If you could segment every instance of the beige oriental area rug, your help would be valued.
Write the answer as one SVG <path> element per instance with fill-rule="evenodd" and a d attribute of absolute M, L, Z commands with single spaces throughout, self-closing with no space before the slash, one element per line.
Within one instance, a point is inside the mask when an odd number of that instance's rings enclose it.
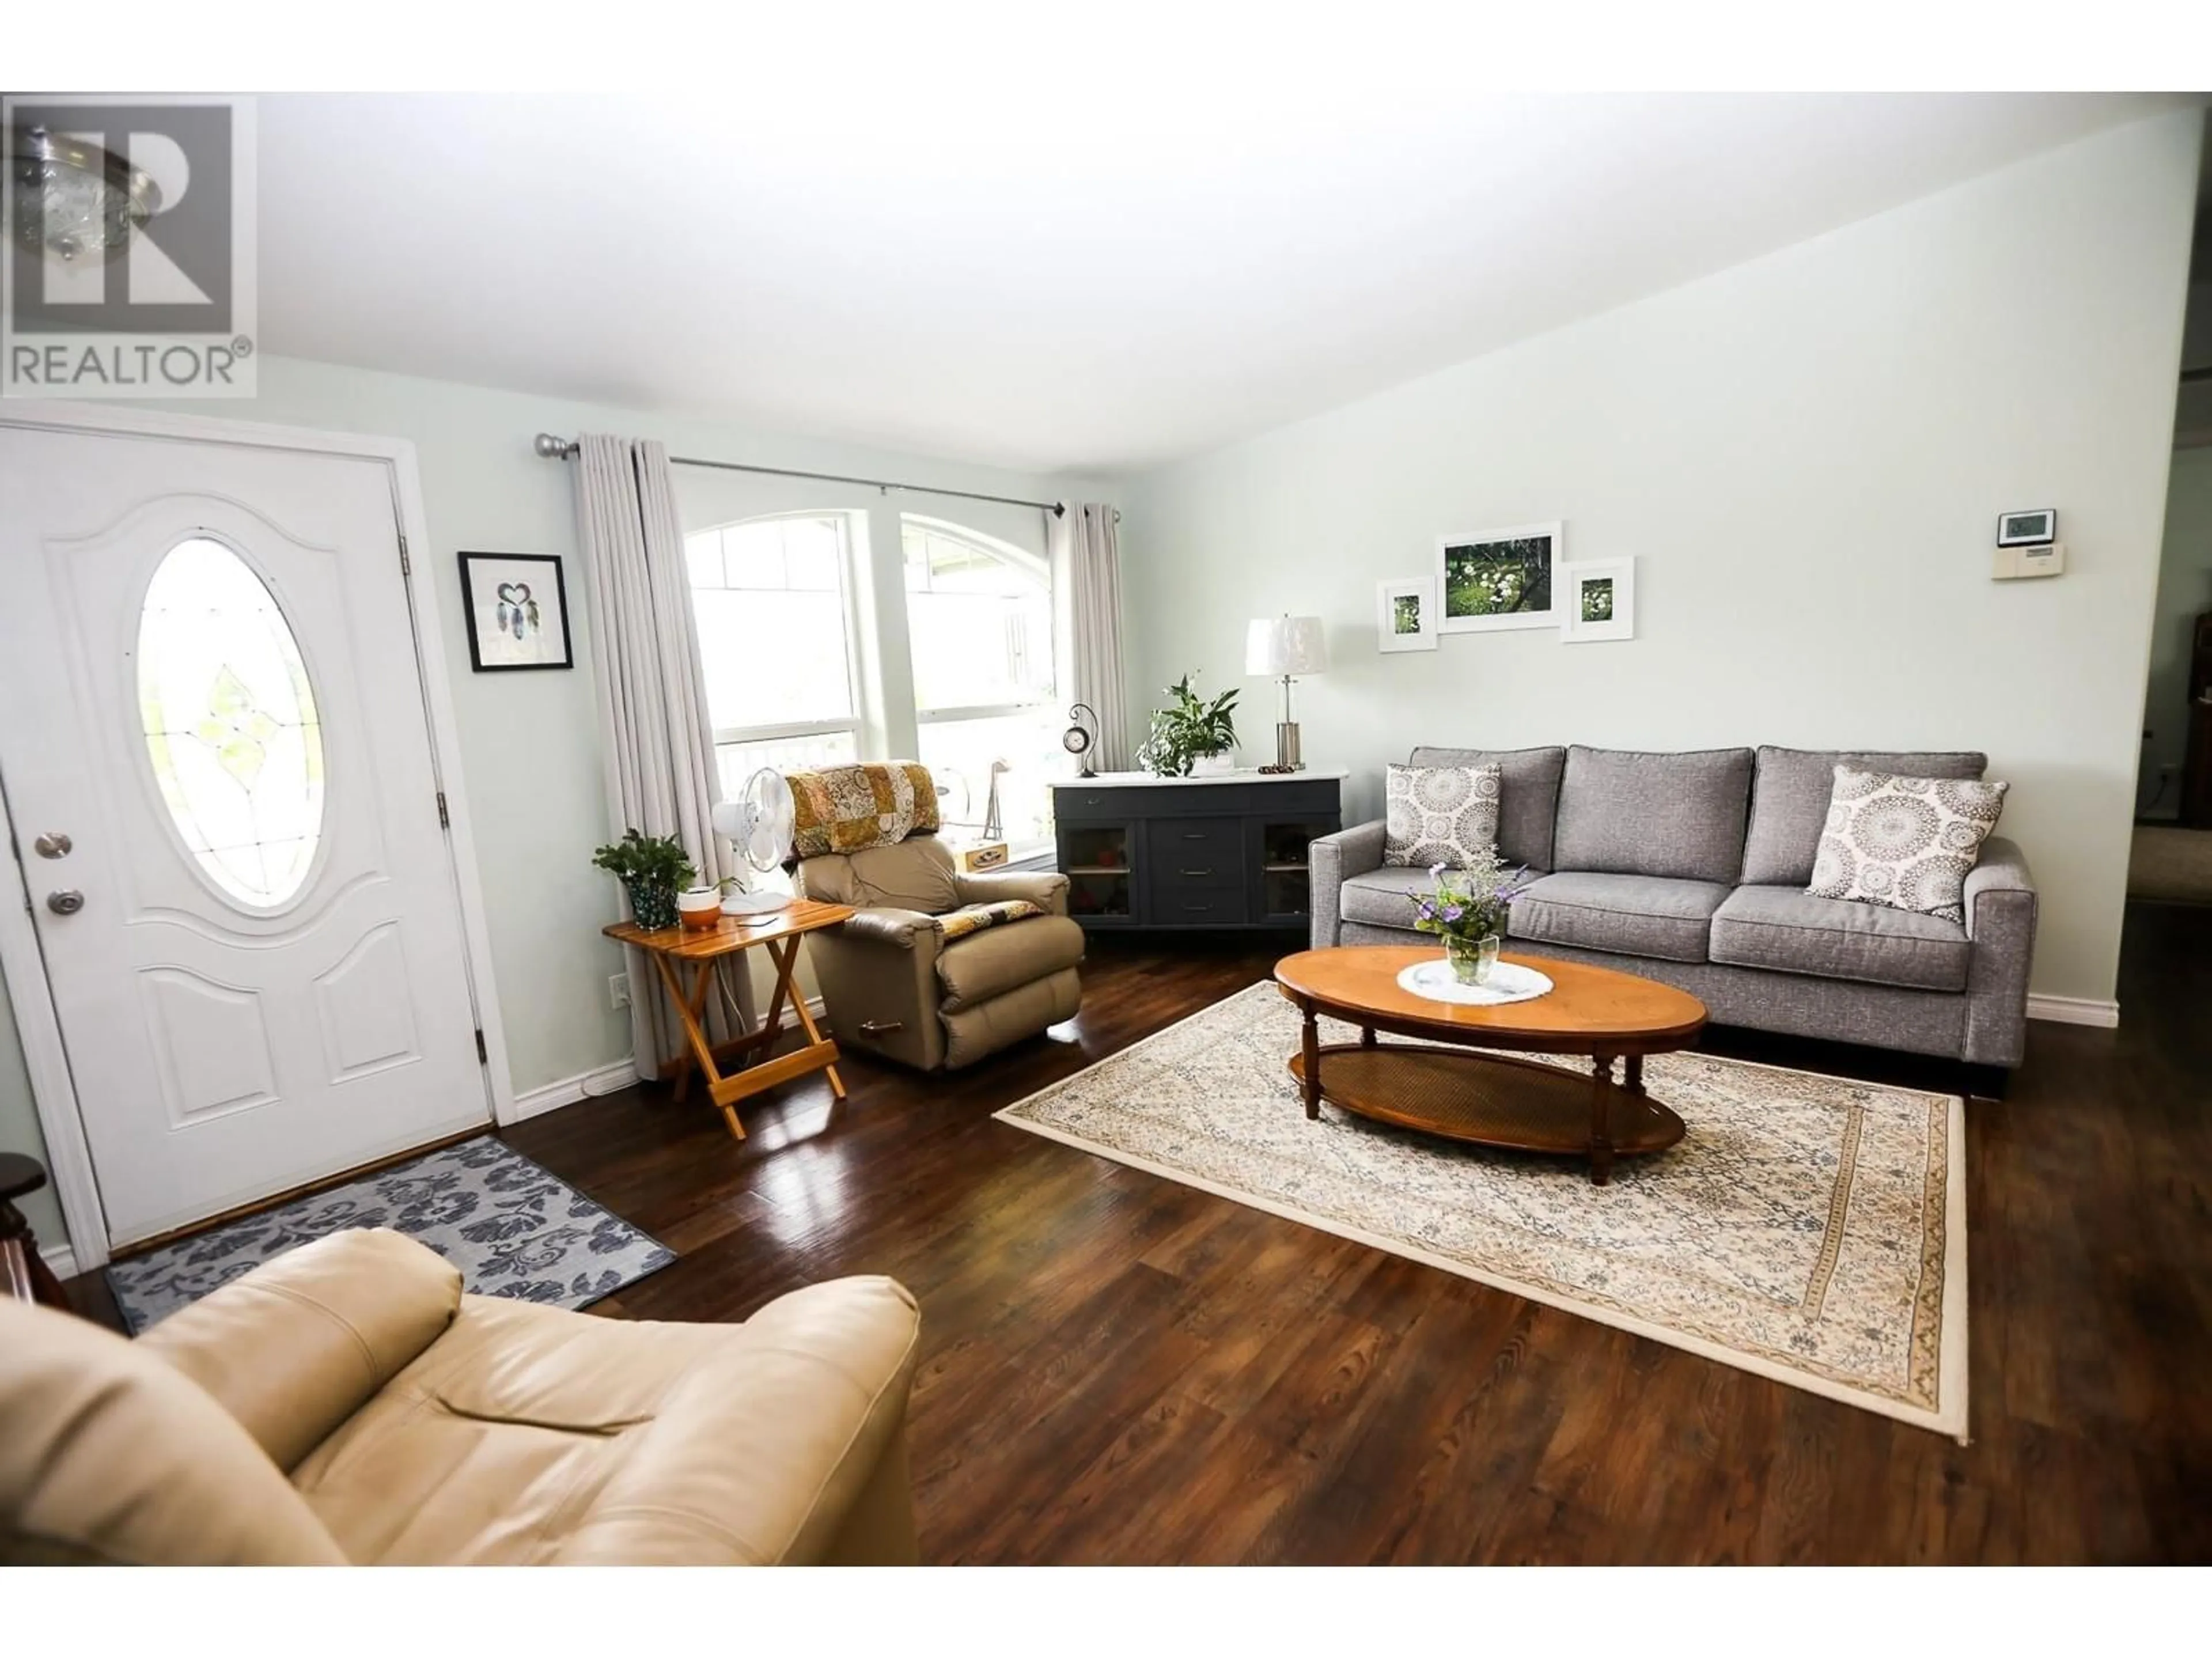
<path fill-rule="evenodd" d="M 1310 1122 L 1285 1062 L 1299 1046 L 1299 1016 L 1270 982 L 1251 987 L 996 1114 L 1007 1123 L 1106 1158 L 1827 1397 L 1965 1439 L 1966 1432 L 1966 1291 L 1962 1100 L 1690 1053 L 1648 1060 L 1646 1087 L 1686 1120 L 1686 1138 L 1666 1153 L 1619 1162 L 1609 1187 L 1595 1187 L 1579 1163 L 1471 1148 L 1324 1109 Z M 1323 1020 L 1323 1042 L 1356 1041 L 1354 1029 Z"/>

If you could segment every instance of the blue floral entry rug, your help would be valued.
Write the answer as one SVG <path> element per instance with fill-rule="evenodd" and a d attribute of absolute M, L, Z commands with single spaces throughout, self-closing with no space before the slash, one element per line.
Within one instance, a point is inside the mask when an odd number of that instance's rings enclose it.
<path fill-rule="evenodd" d="M 215 1289 L 296 1245 L 355 1227 L 390 1227 L 429 1246 L 461 1271 L 467 1291 L 580 1309 L 676 1261 L 675 1252 L 580 1194 L 528 1158 L 489 1135 L 467 1140 L 224 1224 L 107 1267 L 117 1308 L 134 1335 Z"/>

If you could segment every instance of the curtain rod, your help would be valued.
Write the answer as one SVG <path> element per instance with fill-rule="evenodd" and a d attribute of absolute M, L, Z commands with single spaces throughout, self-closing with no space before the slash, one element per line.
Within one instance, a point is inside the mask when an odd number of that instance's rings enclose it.
<path fill-rule="evenodd" d="M 846 483 L 912 493 L 922 493 L 1034 508 L 1051 513 L 1056 518 L 1065 516 L 1066 504 L 890 481 L 678 456 L 670 457 L 671 464 L 771 476 Z M 578 453 L 578 443 L 548 433 L 539 433 L 533 442 L 536 453 L 548 459 L 570 459 Z"/>

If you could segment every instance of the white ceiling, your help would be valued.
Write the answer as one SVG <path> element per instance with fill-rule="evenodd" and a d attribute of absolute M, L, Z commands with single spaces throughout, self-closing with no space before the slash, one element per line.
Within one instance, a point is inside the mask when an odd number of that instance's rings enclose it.
<path fill-rule="evenodd" d="M 1031 76 L 967 76 L 951 60 L 834 76 L 747 75 L 721 97 L 266 96 L 260 103 L 261 343 L 277 353 L 611 404 L 694 414 L 1030 470 L 1113 471 L 1180 457 L 1300 417 L 1838 226 L 2032 153 L 2180 101 L 2144 94 L 1508 95 L 1458 89 L 1418 64 L 1357 79 L 1209 76 L 1198 63 L 1088 70 L 1064 58 Z"/>

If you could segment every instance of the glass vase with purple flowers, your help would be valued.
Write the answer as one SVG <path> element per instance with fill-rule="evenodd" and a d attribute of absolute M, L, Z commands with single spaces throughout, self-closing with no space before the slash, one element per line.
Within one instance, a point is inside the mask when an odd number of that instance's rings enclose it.
<path fill-rule="evenodd" d="M 1453 870 L 1441 864 L 1431 866 L 1429 873 L 1437 884 L 1435 891 L 1408 895 L 1415 910 L 1414 929 L 1440 937 L 1455 978 L 1463 984 L 1481 985 L 1487 981 L 1498 959 L 1511 902 L 1528 886 L 1525 866 L 1509 872 L 1493 848 L 1480 854 L 1468 866 Z"/>

